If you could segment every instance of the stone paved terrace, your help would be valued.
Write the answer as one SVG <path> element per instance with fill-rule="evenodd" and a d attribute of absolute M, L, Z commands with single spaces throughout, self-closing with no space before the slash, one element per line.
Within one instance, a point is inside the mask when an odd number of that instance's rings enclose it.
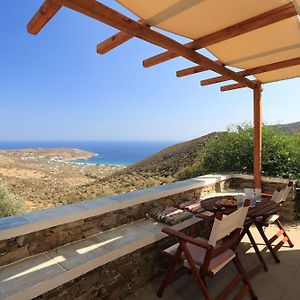
<path fill-rule="evenodd" d="M 270 254 L 265 248 L 264 244 L 257 230 L 253 228 L 251 230 L 259 246 L 262 251 L 269 268 L 268 273 L 262 270 L 251 279 L 252 284 L 259 300 L 300 300 L 300 224 L 296 225 L 287 227 L 289 235 L 295 245 L 293 249 L 285 245 L 280 249 L 279 256 L 281 260 L 281 264 L 276 264 L 273 260 Z M 156 278 L 147 285 L 126 298 L 126 300 L 151 300 L 166 299 L 179 300 L 204 299 L 193 277 L 186 274 L 166 289 L 162 298 L 157 298 L 156 293 L 162 280 L 162 276 Z M 214 297 L 219 293 L 234 276 L 236 272 L 233 264 L 228 264 L 225 268 L 218 273 L 215 278 L 207 280 L 209 290 Z M 250 241 L 246 238 L 244 238 L 239 248 L 239 254 L 243 264 L 246 269 L 251 268 L 258 260 L 252 248 L 249 248 Z M 277 231 L 275 226 L 270 226 L 266 231 L 267 236 L 275 234 Z M 245 299 L 252 299 L 246 295 Z"/>

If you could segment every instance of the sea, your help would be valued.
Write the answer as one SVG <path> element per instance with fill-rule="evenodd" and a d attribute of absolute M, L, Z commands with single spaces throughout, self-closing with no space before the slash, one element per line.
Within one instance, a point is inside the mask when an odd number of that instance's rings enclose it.
<path fill-rule="evenodd" d="M 71 161 L 74 163 L 85 164 L 112 165 L 122 165 L 126 166 L 134 164 L 158 152 L 167 147 L 177 143 L 176 141 L 0 141 L 0 149 L 7 150 L 33 148 L 55 148 L 59 147 L 70 148 L 74 148 L 93 152 L 98 155 L 85 160 L 79 159 Z"/>

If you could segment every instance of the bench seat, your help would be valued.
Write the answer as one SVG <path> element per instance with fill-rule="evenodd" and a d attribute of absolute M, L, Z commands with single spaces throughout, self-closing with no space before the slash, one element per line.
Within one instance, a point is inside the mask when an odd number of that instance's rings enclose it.
<path fill-rule="evenodd" d="M 168 236 L 161 232 L 161 228 L 169 226 L 151 219 L 144 219 L 139 221 L 121 226 L 115 229 L 110 230 L 79 241 L 74 242 L 38 255 L 30 257 L 0 268 L 0 299 L 22 299 L 22 300 L 35 298 L 53 289 L 86 273 L 120 257 L 133 252 Z M 194 217 L 171 227 L 177 230 L 182 230 L 201 221 L 198 217 Z"/>

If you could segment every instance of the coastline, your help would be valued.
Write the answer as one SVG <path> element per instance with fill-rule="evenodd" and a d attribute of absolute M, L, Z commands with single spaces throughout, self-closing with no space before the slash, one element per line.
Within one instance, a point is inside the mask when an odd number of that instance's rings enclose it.
<path fill-rule="evenodd" d="M 70 163 L 71 160 L 78 159 L 88 160 L 90 158 L 97 156 L 97 154 L 93 152 L 72 148 L 27 148 L 29 149 L 5 150 L 0 150 L 0 184 L 5 184 L 9 189 L 23 198 L 27 205 L 29 210 L 40 209 L 66 203 L 65 195 L 75 188 L 83 188 L 116 172 L 125 168 L 125 166 L 107 165 L 98 165 L 86 163 L 79 164 L 77 163 Z"/>
<path fill-rule="evenodd" d="M 66 162 L 76 165 L 82 165 L 99 166 L 103 166 L 120 167 L 126 167 L 132 165 L 132 163 L 121 163 L 97 162 L 91 162 L 87 161 L 91 158 L 83 159 L 79 158 L 78 160 L 77 158 L 68 161 Z"/>

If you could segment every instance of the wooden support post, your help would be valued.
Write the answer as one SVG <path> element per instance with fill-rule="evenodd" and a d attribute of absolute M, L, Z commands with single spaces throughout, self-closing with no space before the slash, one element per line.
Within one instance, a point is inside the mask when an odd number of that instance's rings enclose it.
<path fill-rule="evenodd" d="M 261 188 L 261 184 L 262 162 L 262 87 L 261 83 L 258 83 L 256 88 L 253 90 L 254 100 L 254 146 L 253 150 L 254 160 L 253 170 L 254 174 L 254 188 Z"/>

